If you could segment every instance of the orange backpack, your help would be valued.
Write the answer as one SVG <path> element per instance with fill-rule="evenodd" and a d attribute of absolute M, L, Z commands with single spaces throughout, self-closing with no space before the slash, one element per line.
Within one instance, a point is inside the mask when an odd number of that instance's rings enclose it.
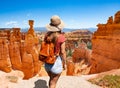
<path fill-rule="evenodd" d="M 56 60 L 54 52 L 54 45 L 55 44 L 51 43 L 42 42 L 40 51 L 39 56 L 39 60 L 40 60 L 46 63 L 50 64 L 54 64 L 54 63 Z"/>

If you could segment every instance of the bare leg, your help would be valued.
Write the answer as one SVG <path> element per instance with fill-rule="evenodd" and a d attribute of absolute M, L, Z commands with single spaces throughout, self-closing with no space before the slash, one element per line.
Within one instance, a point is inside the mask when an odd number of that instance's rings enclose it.
<path fill-rule="evenodd" d="M 54 74 L 50 72 L 48 72 L 49 78 L 50 76 L 49 84 L 49 88 L 55 88 L 58 80 L 61 74 Z"/>
<path fill-rule="evenodd" d="M 52 74 L 51 72 L 47 72 L 49 77 L 50 77 L 49 82 L 49 88 L 50 86 L 50 82 Z"/>

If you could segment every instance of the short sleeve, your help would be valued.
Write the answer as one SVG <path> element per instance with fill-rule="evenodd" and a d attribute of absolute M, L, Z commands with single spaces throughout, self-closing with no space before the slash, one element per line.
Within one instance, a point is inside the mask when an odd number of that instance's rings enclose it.
<path fill-rule="evenodd" d="M 58 38 L 56 42 L 55 49 L 55 53 L 58 53 L 60 50 L 61 44 L 66 41 L 66 39 L 64 35 L 65 34 L 61 34 Z"/>
<path fill-rule="evenodd" d="M 66 40 L 66 39 L 64 35 L 65 34 L 61 34 L 58 39 L 58 42 L 61 43 L 65 42 Z"/>

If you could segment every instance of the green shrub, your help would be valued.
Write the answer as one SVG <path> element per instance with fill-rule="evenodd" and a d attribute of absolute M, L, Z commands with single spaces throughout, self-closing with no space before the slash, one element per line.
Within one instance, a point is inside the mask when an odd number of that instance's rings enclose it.
<path fill-rule="evenodd" d="M 103 87 L 103 86 L 109 88 L 120 88 L 120 76 L 116 75 L 107 75 L 101 78 L 98 78 L 90 80 L 88 80 L 92 83 Z"/>
<path fill-rule="evenodd" d="M 92 43 L 91 42 L 87 42 L 87 47 L 88 49 L 92 49 Z"/>
<path fill-rule="evenodd" d="M 71 57 L 72 55 L 72 50 L 70 48 L 67 52 L 67 57 Z"/>

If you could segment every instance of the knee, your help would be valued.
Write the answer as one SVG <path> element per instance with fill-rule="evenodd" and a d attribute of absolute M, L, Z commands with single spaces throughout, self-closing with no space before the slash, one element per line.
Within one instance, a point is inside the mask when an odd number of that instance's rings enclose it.
<path fill-rule="evenodd" d="M 50 80 L 50 85 L 56 85 L 56 81 L 54 80 Z"/>
<path fill-rule="evenodd" d="M 56 82 L 52 80 L 51 79 L 49 86 L 51 88 L 55 88 L 56 86 Z"/>

